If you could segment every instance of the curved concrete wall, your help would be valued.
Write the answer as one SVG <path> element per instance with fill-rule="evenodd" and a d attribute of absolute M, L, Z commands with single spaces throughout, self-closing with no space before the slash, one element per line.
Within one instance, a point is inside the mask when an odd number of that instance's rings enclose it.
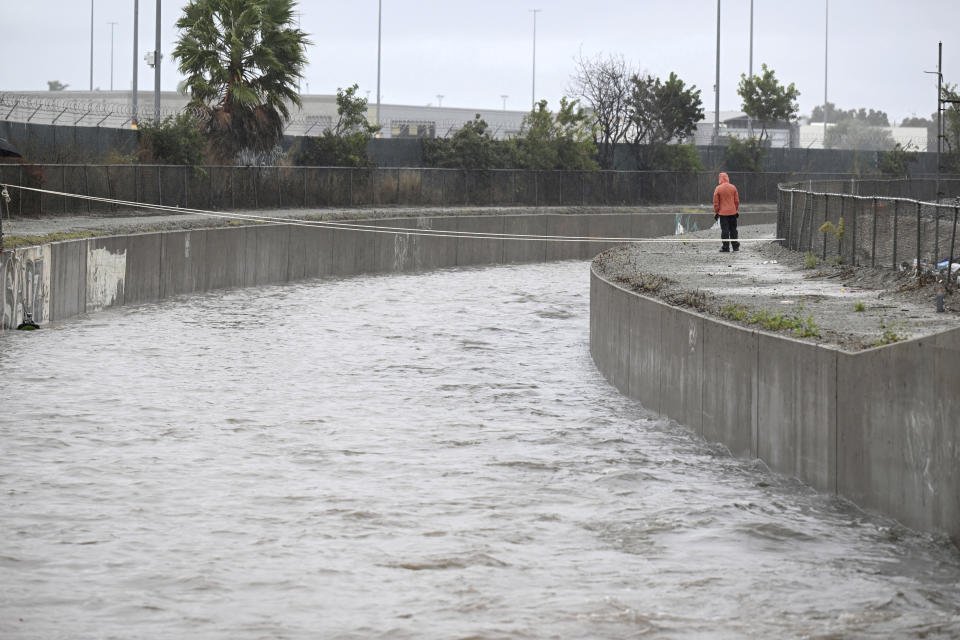
<path fill-rule="evenodd" d="M 0 331 L 18 326 L 27 311 L 41 324 L 113 306 L 146 302 L 181 294 L 225 288 L 278 283 L 316 277 L 418 270 L 466 265 L 532 262 L 565 259 L 590 259 L 609 245 L 595 241 L 557 242 L 522 240 L 434 237 L 284 224 L 162 232 L 83 239 L 0 253 L 0 285 L 2 289 Z M 679 223 L 686 228 L 707 227 L 713 222 L 709 214 L 627 213 L 548 214 L 459 215 L 371 220 L 366 224 L 414 229 L 423 228 L 460 232 L 597 237 L 645 237 L 672 234 Z M 751 214 L 759 222 L 771 223 L 776 217 L 772 212 Z"/>
<path fill-rule="evenodd" d="M 735 456 L 762 458 L 775 471 L 798 477 L 816 489 L 845 496 L 861 506 L 883 512 L 914 528 L 947 534 L 957 543 L 960 538 L 960 329 L 852 354 L 785 337 L 752 330 L 669 305 L 623 288 L 591 272 L 590 350 L 599 369 L 618 390 L 665 416 L 695 428 L 704 438 L 726 444 Z"/>

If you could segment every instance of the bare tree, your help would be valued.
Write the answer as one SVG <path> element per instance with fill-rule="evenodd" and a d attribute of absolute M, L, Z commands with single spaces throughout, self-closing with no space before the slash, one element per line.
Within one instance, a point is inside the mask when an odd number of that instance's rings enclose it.
<path fill-rule="evenodd" d="M 574 96 L 582 99 L 592 110 L 595 123 L 594 138 L 598 151 L 600 168 L 607 169 L 614 169 L 614 150 L 616 144 L 623 142 L 630 127 L 630 89 L 629 77 L 633 75 L 622 55 L 597 56 L 593 58 L 584 58 L 582 54 L 575 61 L 575 70 L 568 92 Z"/>

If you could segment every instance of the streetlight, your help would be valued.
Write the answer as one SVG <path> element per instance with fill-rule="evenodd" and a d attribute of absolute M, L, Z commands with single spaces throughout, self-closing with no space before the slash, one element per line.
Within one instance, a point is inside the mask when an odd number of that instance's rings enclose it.
<path fill-rule="evenodd" d="M 823 129 L 824 133 L 823 148 L 826 148 L 827 134 L 827 123 L 828 119 L 827 108 L 827 99 L 828 77 L 827 73 L 828 69 L 828 34 L 829 12 L 829 0 L 825 0 L 825 57 L 824 80 L 824 105 L 823 109 L 824 113 L 824 118 Z"/>
<path fill-rule="evenodd" d="M 713 141 L 714 145 L 719 145 L 720 140 L 719 108 L 720 74 L 720 27 L 721 5 L 721 0 L 717 0 L 717 31 L 716 72 L 716 78 L 714 87 L 715 93 L 715 116 Z"/>
<path fill-rule="evenodd" d="M 133 38 L 132 91 L 132 100 L 133 126 L 135 129 L 138 125 L 138 67 L 138 22 L 139 0 L 134 0 Z"/>
<path fill-rule="evenodd" d="M 500 96 L 502 100 L 503 104 L 503 110 L 506 110 L 506 101 L 509 96 L 510 95 L 505 94 L 501 94 Z"/>
<path fill-rule="evenodd" d="M 378 36 L 377 59 L 377 97 L 376 120 L 376 125 L 380 125 L 381 86 L 381 45 L 382 23 L 382 0 L 378 0 Z"/>
<path fill-rule="evenodd" d="M 753 50 L 754 4 L 753 0 L 750 0 L 750 33 L 749 56 L 748 77 L 753 78 Z M 748 126 L 750 139 L 753 138 L 753 134 L 752 117 L 748 116 Z"/>
<path fill-rule="evenodd" d="M 533 57 L 532 80 L 532 96 L 531 109 L 535 108 L 536 100 L 536 93 L 535 89 L 536 79 L 536 27 L 537 13 L 541 12 L 541 9 L 531 9 L 529 10 L 533 15 Z"/>
<path fill-rule="evenodd" d="M 154 61 L 154 122 L 159 124 L 161 99 L 160 93 L 161 79 L 161 62 L 162 58 L 161 47 L 161 0 L 156 0 L 155 42 Z"/>
<path fill-rule="evenodd" d="M 94 57 L 93 53 L 94 49 L 94 45 L 93 41 L 94 35 L 94 0 L 91 1 L 90 40 L 90 60 L 89 83 L 89 90 L 93 92 L 93 61 Z"/>
<path fill-rule="evenodd" d="M 107 23 L 111 26 L 111 38 L 110 71 L 110 91 L 112 92 L 114 88 L 113 84 L 114 70 L 114 39 L 114 29 L 118 22 L 111 21 Z"/>
<path fill-rule="evenodd" d="M 442 107 L 442 100 L 444 97 L 444 95 L 442 94 L 438 94 L 436 95 L 438 102 L 438 107 Z"/>

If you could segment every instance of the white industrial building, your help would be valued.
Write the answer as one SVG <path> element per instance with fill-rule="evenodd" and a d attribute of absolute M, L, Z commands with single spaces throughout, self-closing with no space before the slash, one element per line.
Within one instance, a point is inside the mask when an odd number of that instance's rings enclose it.
<path fill-rule="evenodd" d="M 114 128 L 130 128 L 135 120 L 143 121 L 154 118 L 154 92 L 142 91 L 138 93 L 137 118 L 134 117 L 131 91 L 38 91 L 33 92 L 7 92 L 0 95 L 0 120 L 69 126 L 96 126 Z M 479 114 L 488 124 L 492 135 L 498 138 L 510 137 L 520 131 L 526 111 L 452 108 L 448 107 L 380 104 L 379 121 L 382 126 L 380 137 L 444 137 L 456 131 Z M 286 135 L 320 135 L 324 129 L 333 126 L 337 117 L 336 95 L 301 95 L 303 109 L 292 108 L 290 121 L 285 130 Z M 188 98 L 177 92 L 165 91 L 160 94 L 160 117 L 180 113 L 187 106 Z M 377 122 L 377 105 L 368 103 L 368 117 L 371 122 Z"/>

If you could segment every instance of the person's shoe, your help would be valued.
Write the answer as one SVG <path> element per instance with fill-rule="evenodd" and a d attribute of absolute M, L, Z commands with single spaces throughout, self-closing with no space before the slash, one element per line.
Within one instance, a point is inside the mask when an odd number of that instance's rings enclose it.
<path fill-rule="evenodd" d="M 727 248 L 722 248 L 718 251 L 725 253 L 725 252 L 729 252 L 731 251 Z"/>
<path fill-rule="evenodd" d="M 732 251 L 737 252 L 740 250 L 739 247 L 734 247 L 732 250 Z"/>

